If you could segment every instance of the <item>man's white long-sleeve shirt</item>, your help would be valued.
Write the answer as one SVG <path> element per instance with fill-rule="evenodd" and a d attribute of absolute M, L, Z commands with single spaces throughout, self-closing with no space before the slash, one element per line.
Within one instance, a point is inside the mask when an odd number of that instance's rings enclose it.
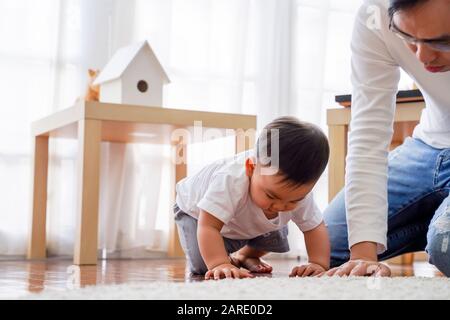
<path fill-rule="evenodd" d="M 425 69 L 423 65 L 405 43 L 389 30 L 389 18 L 387 12 L 389 0 L 365 0 L 356 17 L 351 44 L 352 54 L 352 111 L 351 130 L 348 137 L 348 151 L 346 167 L 345 203 L 346 203 L 349 243 L 349 248 L 358 242 L 369 241 L 378 243 L 378 254 L 387 249 L 387 166 L 388 150 L 393 132 L 393 122 L 395 110 L 395 102 L 401 68 L 413 78 L 424 96 L 426 107 L 422 113 L 419 125 L 415 128 L 413 136 L 436 148 L 450 148 L 450 72 L 442 73 L 431 73 Z"/>

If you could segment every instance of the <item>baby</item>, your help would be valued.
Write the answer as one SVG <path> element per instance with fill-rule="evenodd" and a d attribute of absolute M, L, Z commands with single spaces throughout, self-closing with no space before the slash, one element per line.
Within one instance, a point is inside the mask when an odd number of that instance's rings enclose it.
<path fill-rule="evenodd" d="M 260 258 L 271 251 L 280 253 L 289 251 L 287 223 L 292 220 L 304 234 L 305 242 L 308 255 L 308 263 L 294 268 L 289 276 L 314 276 L 320 274 L 329 268 L 330 245 L 326 228 L 323 222 L 321 213 L 315 203 L 311 191 L 327 165 L 329 154 L 329 145 L 326 137 L 318 127 L 291 117 L 281 117 L 268 124 L 258 139 L 255 150 L 245 152 L 224 160 L 217 161 L 205 167 L 199 172 L 180 181 L 176 187 L 177 194 L 174 209 L 181 245 L 186 255 L 190 270 L 194 274 L 205 274 L 205 279 L 238 278 L 253 277 L 252 273 L 270 273 L 273 268 Z"/>

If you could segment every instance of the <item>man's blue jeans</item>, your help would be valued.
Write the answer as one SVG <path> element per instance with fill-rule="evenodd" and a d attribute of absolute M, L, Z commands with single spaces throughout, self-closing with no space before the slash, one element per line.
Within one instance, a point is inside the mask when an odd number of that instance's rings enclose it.
<path fill-rule="evenodd" d="M 388 220 L 387 251 L 379 255 L 379 259 L 384 260 L 405 253 L 426 250 L 429 256 L 429 261 L 450 278 L 450 153 L 450 149 L 436 149 L 417 139 L 407 138 L 404 143 L 389 154 L 388 177 Z M 333 200 L 324 212 L 325 220 L 330 234 L 331 248 L 331 266 L 337 266 L 349 260 L 350 253 L 348 247 L 346 213 L 343 189 Z"/>

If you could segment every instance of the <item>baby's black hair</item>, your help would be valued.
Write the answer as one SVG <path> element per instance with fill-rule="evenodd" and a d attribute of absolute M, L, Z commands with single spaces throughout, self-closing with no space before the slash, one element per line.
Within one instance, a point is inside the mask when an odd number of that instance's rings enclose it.
<path fill-rule="evenodd" d="M 283 181 L 295 187 L 308 183 L 317 181 L 323 172 L 328 162 L 329 154 L 329 146 L 327 138 L 320 128 L 313 124 L 307 122 L 301 121 L 295 117 L 285 116 L 276 119 L 266 126 L 258 139 L 256 149 L 257 162 L 264 167 L 277 166 L 278 170 L 277 174 L 284 176 Z M 271 143 L 278 143 L 278 164 L 275 153 L 277 148 Z"/>

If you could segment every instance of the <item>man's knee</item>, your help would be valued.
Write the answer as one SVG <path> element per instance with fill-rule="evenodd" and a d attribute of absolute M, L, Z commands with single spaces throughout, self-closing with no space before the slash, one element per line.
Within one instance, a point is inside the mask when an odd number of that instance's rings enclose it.
<path fill-rule="evenodd" d="M 448 277 L 450 277 L 450 212 L 447 212 L 434 221 L 430 227 L 428 237 L 428 241 L 426 250 L 429 256 L 429 262 L 436 266 L 438 269 Z"/>
<path fill-rule="evenodd" d="M 330 203 L 325 209 L 323 214 L 324 216 L 324 220 L 326 225 L 330 225 L 346 223 L 345 202 L 345 197 L 344 190 L 341 190 Z"/>
<path fill-rule="evenodd" d="M 340 265 L 349 259 L 349 254 L 347 234 L 347 225 L 345 207 L 344 190 L 341 190 L 325 210 L 324 213 L 324 221 L 328 231 L 331 248 L 331 267 Z"/>
<path fill-rule="evenodd" d="M 338 195 L 329 206 L 325 209 L 324 214 L 324 221 L 328 231 L 330 240 L 332 247 L 335 245 L 342 246 L 343 242 L 347 243 L 347 223 L 346 218 L 345 207 L 343 198 Z"/>

